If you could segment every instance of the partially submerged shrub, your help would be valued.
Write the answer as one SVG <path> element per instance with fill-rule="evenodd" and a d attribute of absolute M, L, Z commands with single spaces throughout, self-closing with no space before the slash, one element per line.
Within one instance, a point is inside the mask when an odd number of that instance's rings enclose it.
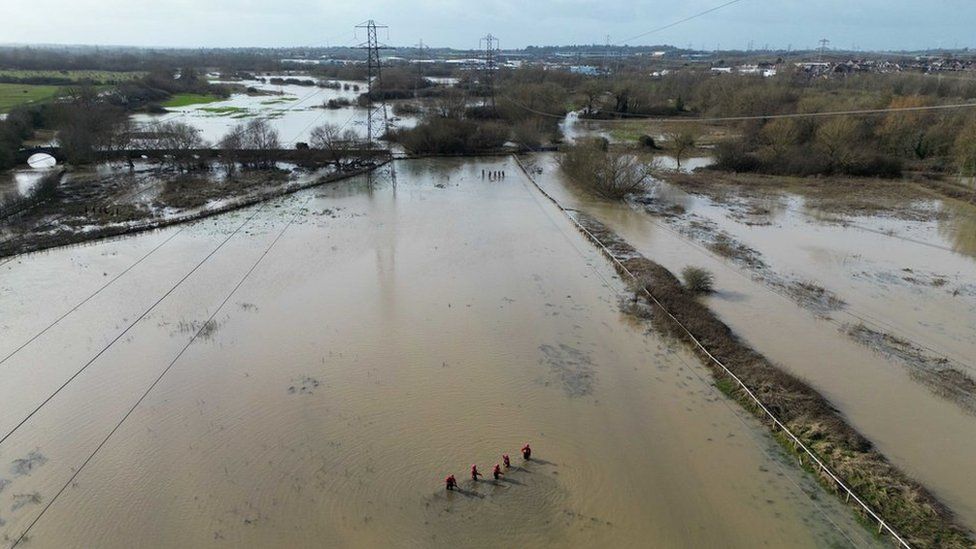
<path fill-rule="evenodd" d="M 621 199 L 629 194 L 643 191 L 651 178 L 651 166 L 641 161 L 633 155 L 617 152 L 610 152 L 605 149 L 605 140 L 585 140 L 566 148 L 559 161 L 561 167 L 570 178 L 593 193 L 608 199 Z"/>
<path fill-rule="evenodd" d="M 649 135 L 645 134 L 638 137 L 638 142 L 642 147 L 650 149 L 657 149 L 659 148 L 656 143 L 654 138 Z"/>
<path fill-rule="evenodd" d="M 712 274 L 705 269 L 699 267 L 687 266 L 682 271 L 682 277 L 684 281 L 685 288 L 690 291 L 697 293 L 709 293 L 713 291 L 714 279 Z"/>

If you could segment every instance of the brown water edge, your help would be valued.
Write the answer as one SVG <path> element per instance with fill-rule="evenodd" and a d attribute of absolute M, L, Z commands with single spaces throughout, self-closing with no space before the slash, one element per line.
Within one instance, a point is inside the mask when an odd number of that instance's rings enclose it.
<path fill-rule="evenodd" d="M 123 341 L 0 446 L 0 478 L 9 481 L 0 495 L 0 533 L 15 537 L 40 511 L 189 337 L 182 326 L 200 327 L 219 301 L 310 195 L 302 221 L 288 230 L 217 320 L 101 449 L 30 532 L 30 546 L 528 546 L 756 546 L 874 545 L 874 541 L 842 507 L 796 470 L 749 415 L 740 415 L 704 378 L 706 372 L 693 356 L 619 314 L 617 302 L 622 286 L 606 263 L 553 207 L 539 201 L 508 160 L 398 162 L 398 187 L 349 181 L 277 201 L 254 220 L 259 231 L 243 231 Z M 144 307 L 146 288 L 166 287 L 158 271 L 174 277 L 206 251 L 208 224 L 179 235 L 119 285 L 27 350 L 11 370 L 0 368 L 0 399 L 23 393 L 17 410 L 3 409 L 4 426 L 91 354 L 116 323 Z M 462 474 L 473 461 L 484 470 L 529 440 L 539 459 L 518 466 L 503 483 L 461 481 L 466 493 L 446 494 L 441 485 L 444 474 Z M 45 269 L 64 259 L 65 271 L 96 280 L 111 260 L 101 255 L 118 241 L 45 254 Z M 28 261 L 5 270 L 5 278 L 34 294 L 36 306 L 59 310 L 45 295 L 64 295 L 56 281 L 32 285 L 34 267 Z M 506 181 L 482 182 L 481 169 L 506 169 Z"/>
<path fill-rule="evenodd" d="M 746 345 L 665 268 L 649 260 L 603 224 L 584 213 L 573 212 L 580 229 L 609 256 L 622 275 L 631 278 L 640 291 L 632 300 L 651 300 L 663 310 L 645 309 L 659 331 L 690 344 L 698 342 L 693 348 L 712 369 L 720 386 L 769 425 L 774 434 L 784 434 L 738 383 L 740 379 L 772 414 L 808 447 L 870 506 L 912 545 L 928 547 L 970 547 L 973 543 L 973 534 L 956 522 L 951 511 L 925 488 L 889 463 L 886 458 L 872 448 L 870 442 L 850 426 L 820 394 L 797 378 L 777 368 L 764 357 Z M 847 496 L 830 476 L 814 471 L 826 487 Z M 729 383 L 727 368 L 739 379 Z M 791 438 L 777 436 L 790 449 Z M 632 312 L 641 311 L 632 303 L 627 309 Z M 712 357 L 726 367 L 722 368 L 712 361 Z M 856 511 L 864 513 L 863 508 L 855 504 Z M 801 451 L 798 455 L 801 464 L 803 456 Z"/>

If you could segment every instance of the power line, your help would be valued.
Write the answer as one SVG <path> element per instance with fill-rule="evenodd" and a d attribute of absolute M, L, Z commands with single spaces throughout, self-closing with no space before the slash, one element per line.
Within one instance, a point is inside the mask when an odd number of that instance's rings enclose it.
<path fill-rule="evenodd" d="M 182 227 L 162 242 L 103 285 L 94 292 L 60 316 L 39 332 L 1 359 L 0 360 L 0 366 L 13 356 L 26 347 L 72 313 L 81 307 L 134 268 L 169 242 L 186 228 Z"/>
<path fill-rule="evenodd" d="M 381 89 L 382 75 L 379 49 L 388 49 L 388 46 L 380 46 L 377 39 L 377 29 L 388 29 L 387 25 L 377 25 L 375 21 L 371 19 L 355 27 L 367 29 L 367 41 L 359 47 L 367 50 L 367 114 L 367 147 L 373 150 L 377 134 L 376 125 L 382 124 L 382 136 L 389 133 L 389 125 L 385 97 L 385 92 Z M 374 102 L 375 93 L 379 93 L 378 107 Z"/>
<path fill-rule="evenodd" d="M 662 123 L 699 123 L 728 122 L 790 118 L 869 115 L 906 112 L 942 110 L 976 107 L 976 102 L 954 104 L 868 109 L 801 113 L 774 114 L 724 117 L 666 118 L 645 117 L 638 115 L 634 115 L 628 120 L 619 119 L 593 120 L 602 123 L 615 123 L 639 121 L 644 121 Z M 566 116 L 534 109 L 508 96 L 502 94 L 502 98 L 523 109 L 534 114 L 561 119 Z"/>
<path fill-rule="evenodd" d="M 144 318 L 181 285 L 195 272 L 210 259 L 232 238 L 261 211 L 265 208 L 266 202 L 246 219 L 215 248 L 189 271 L 181 279 L 144 311 L 138 317 L 101 349 L 87 362 L 52 393 L 47 397 L 0 439 L 0 446 L 16 431 L 35 415 L 39 410 L 49 402 L 117 342 L 132 328 Z"/>
<path fill-rule="evenodd" d="M 622 40 L 618 45 L 659 32 L 700 17 L 737 3 L 743 0 L 730 0 L 730 1 L 697 13 L 682 19 L 673 22 L 644 32 Z"/>
<path fill-rule="evenodd" d="M 16 547 L 63 493 L 74 481 L 81 472 L 91 461 L 130 416 L 196 340 L 248 278 L 292 225 L 301 213 L 303 208 L 299 208 L 296 213 L 237 283 L 207 320 L 194 334 L 186 344 L 126 413 L 116 425 L 74 472 L 68 480 L 56 494 L 52 497 L 41 511 L 13 543 L 12 547 Z M 305 202 L 306 205 L 313 197 L 309 197 Z"/>

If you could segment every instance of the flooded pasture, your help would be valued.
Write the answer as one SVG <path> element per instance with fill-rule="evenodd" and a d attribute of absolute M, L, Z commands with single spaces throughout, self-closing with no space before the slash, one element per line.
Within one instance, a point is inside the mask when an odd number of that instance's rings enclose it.
<path fill-rule="evenodd" d="M 340 88 L 271 83 L 270 79 L 282 75 L 268 75 L 259 80 L 246 80 L 235 82 L 257 90 L 263 95 L 236 93 L 221 101 L 170 108 L 167 114 L 137 114 L 132 117 L 134 122 L 145 125 L 161 121 L 177 121 L 189 124 L 200 130 L 200 137 L 211 144 L 216 143 L 237 125 L 258 118 L 265 119 L 278 133 L 283 146 L 289 149 L 299 142 L 307 142 L 311 131 L 315 127 L 327 123 L 344 129 L 351 129 L 361 136 L 366 136 L 366 110 L 357 105 L 357 99 L 366 89 L 366 82 L 335 80 Z M 388 104 L 388 115 L 392 127 L 411 127 L 416 124 L 416 118 L 396 116 Z M 325 108 L 325 104 L 331 100 L 351 103 L 339 108 Z M 296 77 L 303 80 L 311 77 Z"/>
<path fill-rule="evenodd" d="M 970 409 L 940 392 L 895 350 L 869 346 L 849 334 L 858 325 L 899 339 L 932 356 L 939 368 L 949 365 L 968 376 L 976 376 L 972 357 L 976 356 L 976 299 L 971 290 L 976 277 L 976 260 L 971 252 L 955 244 L 952 226 L 968 224 L 964 215 L 911 218 L 876 215 L 841 216 L 816 210 L 814 203 L 787 194 L 762 201 L 737 197 L 721 202 L 688 193 L 665 183 L 657 183 L 650 196 L 653 207 L 599 201 L 563 179 L 551 155 L 538 155 L 536 165 L 542 170 L 537 180 L 565 206 L 581 210 L 599 219 L 648 257 L 676 273 L 689 265 L 707 268 L 715 275 L 716 293 L 706 299 L 710 307 L 751 346 L 816 388 L 895 464 L 935 492 L 970 527 L 976 527 L 976 478 L 964 473 L 976 456 L 976 421 Z M 793 284 L 825 290 L 841 302 L 834 307 L 821 307 L 782 290 Z M 744 261 L 725 258 L 707 238 L 718 233 L 754 252 Z M 915 207 L 953 208 L 949 202 Z M 762 222 L 752 213 L 761 212 Z"/>
<path fill-rule="evenodd" d="M 8 546 L 29 528 L 27 546 L 558 546 L 871 546 L 878 543 L 844 506 L 799 470 L 749 415 L 719 393 L 698 360 L 620 312 L 618 301 L 625 289 L 601 255 L 518 172 L 511 159 L 397 161 L 395 186 L 389 175 L 339 182 L 196 223 L 146 234 L 18 257 L 0 267 L 0 399 L 0 534 Z M 500 481 L 469 481 L 465 473 L 473 462 L 487 474 L 504 452 L 512 455 L 513 466 Z M 461 481 L 461 491 L 445 492 L 442 479 L 453 472 Z M 506 170 L 506 179 L 487 181 L 481 170 Z M 517 453 L 526 441 L 535 448 L 527 463 Z"/>

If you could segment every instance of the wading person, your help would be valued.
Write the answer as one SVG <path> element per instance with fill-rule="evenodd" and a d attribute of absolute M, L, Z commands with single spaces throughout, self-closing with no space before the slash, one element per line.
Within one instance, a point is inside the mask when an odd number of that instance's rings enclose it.
<path fill-rule="evenodd" d="M 523 457 L 525 460 L 529 460 L 531 457 L 531 449 L 528 443 L 521 449 L 521 450 Z"/>
<path fill-rule="evenodd" d="M 503 463 L 506 469 L 510 468 L 511 467 L 510 463 L 510 459 L 508 454 L 503 454 L 502 459 L 503 457 Z"/>
<path fill-rule="evenodd" d="M 452 474 L 445 478 L 446 490 L 452 491 L 457 488 L 457 482 L 455 476 Z"/>
<path fill-rule="evenodd" d="M 503 473 L 502 473 L 500 465 L 496 463 L 494 466 L 492 474 L 495 481 L 499 480 Z"/>
<path fill-rule="evenodd" d="M 483 475 L 478 471 L 476 463 L 471 466 L 471 477 L 473 481 L 478 481 L 478 477 Z"/>

